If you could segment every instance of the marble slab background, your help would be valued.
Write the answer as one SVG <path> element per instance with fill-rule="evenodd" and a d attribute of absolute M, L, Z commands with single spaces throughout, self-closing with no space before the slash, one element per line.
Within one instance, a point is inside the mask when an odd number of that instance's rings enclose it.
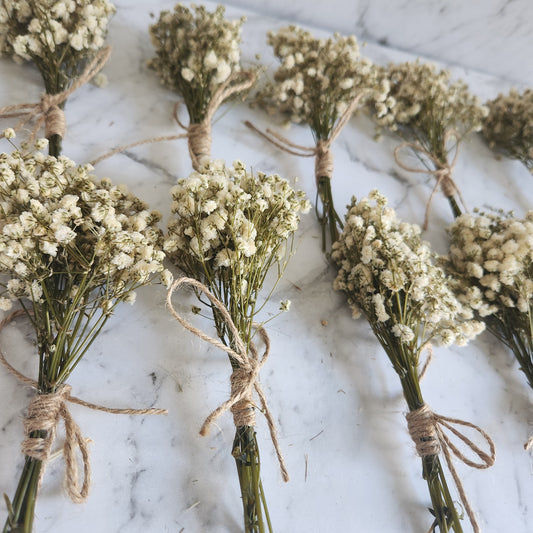
<path fill-rule="evenodd" d="M 272 355 L 260 377 L 276 419 L 292 480 L 282 483 L 264 420 L 259 419 L 258 430 L 263 462 L 263 480 L 276 533 L 326 533 L 334 531 L 396 533 L 400 531 L 426 532 L 430 526 L 429 501 L 415 449 L 406 431 L 405 408 L 397 377 L 364 321 L 353 321 L 342 297 L 330 289 L 334 274 L 320 253 L 318 226 L 312 213 L 302 221 L 295 256 L 266 310 L 265 318 L 277 311 L 279 300 L 291 298 L 291 312 L 270 323 Z M 230 453 L 233 432 L 231 416 L 224 416 L 206 439 L 197 435 L 204 417 L 228 396 L 230 370 L 225 356 L 185 332 L 164 309 L 164 290 L 157 286 L 140 291 L 137 303 L 119 310 L 70 381 L 77 397 L 115 407 L 161 406 L 170 409 L 167 417 L 140 418 L 102 414 L 72 406 L 72 412 L 85 434 L 92 439 L 93 488 L 86 505 L 69 503 L 61 487 L 64 468 L 59 459 L 49 466 L 37 506 L 36 533 L 149 532 L 217 533 L 241 531 L 241 508 L 235 469 Z M 427 400 L 437 413 L 472 421 L 492 435 L 498 448 L 497 464 L 487 472 L 457 466 L 485 533 L 532 532 L 533 462 L 522 446 L 533 430 L 532 394 L 509 353 L 486 334 L 467 348 L 439 349 L 422 386 Z M 144 64 L 153 54 L 147 31 L 151 14 L 174 5 L 167 1 L 120 0 L 108 36 L 114 52 L 105 70 L 110 84 L 104 89 L 86 85 L 69 99 L 64 153 L 82 164 L 118 145 L 147 137 L 180 132 L 170 116 L 176 95 L 161 86 Z M 431 179 L 404 172 L 394 164 L 392 152 L 398 141 L 387 137 L 375 144 L 371 120 L 361 114 L 352 120 L 335 144 L 334 196 L 340 210 L 354 194 L 362 197 L 375 187 L 385 193 L 404 220 L 420 223 L 432 185 Z M 496 159 L 477 136 L 463 144 L 455 174 L 468 206 L 496 206 L 522 213 L 533 205 L 532 177 L 519 163 Z M 283 154 L 249 133 L 241 121 L 251 119 L 258 127 L 276 126 L 269 117 L 242 104 L 226 107 L 213 128 L 213 154 L 230 162 L 238 157 L 254 168 L 292 178 L 314 199 L 313 161 Z M 138 147 L 99 164 L 95 173 L 125 184 L 169 218 L 169 187 L 192 170 L 184 141 Z M 0 492 L 12 495 L 21 467 L 22 416 L 32 393 L 0 371 Z M 35 69 L 0 60 L 0 105 L 38 100 L 43 87 Z M 229 16 L 249 15 L 243 32 L 245 56 L 251 60 L 258 51 L 268 66 L 274 61 L 265 44 L 265 32 L 288 22 L 259 13 L 231 7 Z M 21 318 L 2 333 L 1 346 L 12 362 L 30 376 L 36 371 L 31 331 Z M 477 69 L 453 67 L 453 73 L 466 79 L 474 92 L 486 99 L 511 86 L 508 79 L 487 75 L 481 61 Z M 445 226 L 452 221 L 447 203 L 439 197 L 433 203 L 430 229 L 425 236 L 441 253 L 446 250 Z M 396 48 L 369 43 L 364 52 L 378 63 L 414 57 Z M 310 132 L 303 126 L 282 132 L 297 143 L 312 144 Z M 186 314 L 195 300 L 187 292 L 176 297 L 176 306 Z M 469 54 L 469 45 L 458 42 L 457 54 Z M 0 150 L 9 150 L 6 141 L 0 141 Z M 207 330 L 210 323 L 198 321 Z"/>

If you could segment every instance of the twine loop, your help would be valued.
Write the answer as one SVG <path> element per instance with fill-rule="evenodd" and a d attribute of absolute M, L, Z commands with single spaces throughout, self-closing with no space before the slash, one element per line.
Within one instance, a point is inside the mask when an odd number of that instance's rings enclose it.
<path fill-rule="evenodd" d="M 460 139 L 459 133 L 454 130 L 448 130 L 444 136 L 443 143 L 443 149 L 451 138 L 456 139 L 456 147 L 453 159 L 451 163 L 442 161 L 427 150 L 420 143 L 414 142 L 404 142 L 397 146 L 394 151 L 394 158 L 397 165 L 404 170 L 415 173 L 423 173 L 435 176 L 436 181 L 426 205 L 423 229 L 426 230 L 429 222 L 429 214 L 432 201 L 437 191 L 440 187 L 445 197 L 449 199 L 457 194 L 462 204 L 467 209 L 461 193 L 456 183 L 452 177 L 456 165 L 458 154 L 458 143 Z M 421 154 L 431 161 L 435 166 L 435 170 L 423 169 L 409 166 L 403 163 L 400 158 L 400 152 L 405 148 L 409 148 L 417 154 Z"/>
<path fill-rule="evenodd" d="M 20 118 L 19 122 L 12 127 L 16 133 L 30 123 L 35 122 L 30 132 L 29 142 L 34 142 L 40 129 L 45 126 L 45 135 L 48 139 L 53 135 L 58 135 L 63 138 L 66 131 L 66 120 L 60 105 L 64 103 L 70 95 L 93 78 L 103 67 L 111 55 L 111 47 L 103 47 L 96 55 L 70 87 L 64 91 L 54 94 L 44 94 L 39 103 L 27 103 L 11 105 L 0 108 L 0 119 L 13 118 Z M 4 136 L 0 131 L 0 139 Z"/>
<path fill-rule="evenodd" d="M 314 148 L 296 144 L 284 137 L 269 128 L 264 133 L 260 130 L 249 121 L 243 122 L 247 127 L 275 146 L 289 154 L 301 157 L 315 157 L 315 176 L 317 183 L 322 178 L 327 178 L 331 179 L 333 172 L 333 155 L 331 152 L 332 143 L 336 140 L 356 109 L 360 101 L 365 94 L 364 90 L 355 96 L 350 103 L 335 125 L 330 135 L 327 139 L 318 139 Z"/>
<path fill-rule="evenodd" d="M 87 442 L 73 418 L 68 408 L 68 403 L 74 403 L 91 409 L 114 414 L 145 415 L 158 415 L 167 414 L 167 410 L 154 408 L 144 409 L 118 409 L 101 406 L 87 402 L 71 395 L 71 386 L 67 384 L 61 384 L 52 393 L 39 393 L 30 401 L 24 421 L 24 427 L 25 437 L 21 445 L 21 451 L 26 455 L 42 462 L 38 483 L 40 487 L 56 435 L 59 422 L 62 418 L 65 428 L 65 440 L 63 448 L 63 455 L 66 467 L 65 479 L 67 492 L 74 503 L 83 503 L 87 498 L 90 486 L 91 474 L 89 452 Z M 17 371 L 5 358 L 4 354 L 0 350 L 0 363 L 21 382 L 38 390 L 38 383 Z M 22 310 L 16 310 L 0 322 L 0 331 L 15 318 L 26 313 Z M 78 448 L 80 452 L 83 466 L 83 477 L 80 479 L 76 454 Z"/>
<path fill-rule="evenodd" d="M 419 409 L 412 411 L 406 415 L 409 433 L 415 444 L 419 456 L 423 457 L 437 455 L 442 451 L 447 465 L 456 485 L 461 501 L 468 515 L 473 528 L 476 533 L 480 533 L 480 528 L 461 481 L 453 464 L 452 454 L 466 465 L 478 469 L 485 469 L 491 467 L 495 461 L 495 445 L 489 435 L 481 428 L 469 422 L 436 414 L 430 410 L 429 405 L 425 404 Z M 486 442 L 489 448 L 489 454 L 481 449 L 454 426 L 462 426 L 471 428 L 478 432 Z M 446 430 L 450 432 L 458 438 L 479 458 L 479 462 L 468 459 L 457 447 L 452 441 Z"/>
<path fill-rule="evenodd" d="M 216 419 L 229 410 L 233 413 L 234 423 L 237 427 L 255 425 L 255 406 L 253 402 L 253 392 L 255 391 L 260 401 L 262 411 L 268 424 L 271 438 L 278 460 L 283 480 L 288 481 L 289 477 L 278 439 L 276 426 L 271 412 L 267 403 L 265 394 L 258 381 L 259 373 L 270 353 L 270 341 L 266 330 L 258 324 L 253 325 L 266 347 L 260 356 L 254 343 L 250 342 L 247 349 L 225 305 L 212 294 L 209 288 L 194 278 L 182 277 L 175 280 L 168 290 L 166 303 L 173 317 L 186 329 L 201 339 L 226 352 L 236 364 L 230 379 L 231 385 L 230 397 L 212 412 L 205 420 L 200 430 L 200 435 L 205 436 Z M 227 346 L 219 340 L 208 335 L 194 326 L 177 313 L 172 303 L 172 297 L 175 291 L 186 285 L 193 287 L 197 291 L 203 292 L 223 318 L 229 330 L 235 349 Z"/>

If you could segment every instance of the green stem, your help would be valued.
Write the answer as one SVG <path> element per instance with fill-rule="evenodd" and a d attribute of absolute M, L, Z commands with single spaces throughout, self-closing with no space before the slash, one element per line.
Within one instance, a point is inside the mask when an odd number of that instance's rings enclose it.
<path fill-rule="evenodd" d="M 240 485 L 244 515 L 244 533 L 273 533 L 260 476 L 260 456 L 254 426 L 239 426 L 236 430 L 232 454 L 235 459 Z"/>
<path fill-rule="evenodd" d="M 447 196 L 454 218 L 455 218 L 459 217 L 462 213 L 462 212 L 454 196 L 449 196 L 448 198 Z"/>
<path fill-rule="evenodd" d="M 318 178 L 317 185 L 317 195 L 316 199 L 315 212 L 322 229 L 322 248 L 323 252 L 328 253 L 327 242 L 327 235 L 329 230 L 330 246 L 339 239 L 340 230 L 344 227 L 341 219 L 335 210 L 331 187 L 331 179 L 326 176 Z"/>
<path fill-rule="evenodd" d="M 49 139 L 49 155 L 57 158 L 61 154 L 62 144 L 62 139 L 60 135 L 54 134 Z"/>

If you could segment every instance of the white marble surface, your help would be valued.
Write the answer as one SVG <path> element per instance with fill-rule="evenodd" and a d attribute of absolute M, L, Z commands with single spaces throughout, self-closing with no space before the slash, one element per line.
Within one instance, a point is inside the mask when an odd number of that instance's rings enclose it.
<path fill-rule="evenodd" d="M 364 321 L 353 321 L 342 296 L 331 291 L 333 272 L 320 254 L 318 226 L 312 213 L 302 222 L 297 252 L 265 315 L 276 311 L 279 299 L 291 298 L 291 312 L 271 323 L 272 355 L 261 377 L 275 416 L 292 480 L 283 484 L 263 419 L 259 418 L 258 430 L 263 462 L 263 480 L 276 533 L 351 531 L 393 533 L 409 531 L 426 532 L 430 525 L 427 488 L 404 421 L 405 408 L 398 379 Z M 231 416 L 224 416 L 208 438 L 197 435 L 204 417 L 228 395 L 230 370 L 225 356 L 185 332 L 166 312 L 162 287 L 143 289 L 135 306 L 119 310 L 70 381 L 78 397 L 116 407 L 157 405 L 169 408 L 168 417 L 139 418 L 104 414 L 73 406 L 72 411 L 84 433 L 92 439 L 93 486 L 87 504 L 71 504 L 62 490 L 63 464 L 58 460 L 49 466 L 37 506 L 35 530 L 40 533 L 86 532 L 241 532 L 241 507 L 234 464 L 230 452 L 233 430 Z M 466 349 L 439 349 L 422 386 L 427 401 L 437 412 L 477 423 L 492 435 L 498 450 L 496 466 L 484 472 L 457 466 L 485 533 L 533 531 L 533 461 L 522 445 L 533 430 L 532 395 L 509 352 L 486 334 Z M 147 32 L 149 9 L 157 12 L 173 3 L 120 0 L 108 37 L 115 50 L 106 69 L 110 84 L 105 90 L 86 85 L 70 98 L 66 111 L 69 129 L 63 153 L 83 163 L 115 146 L 141 138 L 178 132 L 170 113 L 177 96 L 162 87 L 144 63 L 153 54 Z M 385 192 L 404 220 L 421 222 L 432 180 L 398 170 L 391 153 L 398 140 L 386 137 L 379 145 L 372 140 L 373 126 L 364 115 L 353 119 L 334 146 L 335 166 L 333 189 L 340 210 L 353 194 L 363 196 L 376 187 Z M 455 175 L 469 206 L 491 205 L 522 212 L 533 205 L 532 178 L 519 163 L 496 159 L 477 137 L 462 146 Z M 96 173 L 126 184 L 168 217 L 170 185 L 191 171 L 186 145 L 180 141 L 136 148 L 99 164 Z M 230 161 L 238 157 L 254 168 L 300 178 L 299 183 L 314 200 L 313 161 L 283 154 L 248 132 L 241 122 L 247 118 L 265 128 L 268 117 L 244 106 L 233 106 L 213 126 L 213 154 Z M 22 415 L 32 393 L 0 370 L 2 406 L 0 413 L 0 492 L 12 496 L 21 466 Z M 0 64 L 0 105 L 38 100 L 42 85 L 35 69 L 2 60 Z M 32 374 L 37 370 L 30 327 L 21 319 L 2 334 L 1 347 L 20 370 Z M 251 59 L 257 51 L 272 62 L 264 41 L 265 31 L 283 22 L 250 13 L 244 31 L 246 55 Z M 451 219 L 447 204 L 440 196 L 434 201 L 428 238 L 440 252 L 447 248 L 444 227 Z M 454 69 L 483 97 L 493 96 L 509 83 L 475 72 Z M 381 62 L 410 56 L 386 47 L 369 45 L 365 50 L 370 57 Z M 310 144 L 313 138 L 305 127 L 294 127 L 287 134 L 297 143 Z M 193 298 L 183 293 L 178 304 L 185 313 Z"/>

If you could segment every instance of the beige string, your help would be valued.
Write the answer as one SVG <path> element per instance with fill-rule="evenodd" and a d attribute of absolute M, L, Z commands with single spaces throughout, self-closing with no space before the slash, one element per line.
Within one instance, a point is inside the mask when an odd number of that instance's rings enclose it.
<path fill-rule="evenodd" d="M 423 380 L 426 374 L 430 364 L 432 362 L 433 358 L 433 347 L 431 343 L 427 342 L 426 344 L 422 346 L 422 351 L 426 350 L 427 352 L 427 356 L 425 361 L 418 375 L 419 382 Z"/>
<path fill-rule="evenodd" d="M 67 406 L 68 402 L 84 406 L 94 410 L 115 414 L 142 415 L 158 415 L 167 414 L 167 410 L 154 408 L 144 409 L 119 409 L 104 407 L 84 401 L 71 395 L 71 386 L 62 383 L 53 393 L 43 394 L 37 394 L 30 403 L 24 420 L 25 438 L 22 443 L 21 450 L 26 456 L 32 457 L 42 462 L 39 480 L 39 486 L 42 481 L 46 465 L 49 460 L 59 421 L 63 419 L 66 434 L 63 452 L 66 468 L 65 481 L 68 494 L 74 503 L 82 503 L 87 499 L 91 477 L 88 444 L 79 427 L 73 419 Z M 38 390 L 38 383 L 17 371 L 5 358 L 4 354 L 0 350 L 0 363 L 22 383 Z M 26 313 L 22 310 L 16 310 L 0 322 L 0 331 L 15 318 Z M 80 480 L 76 455 L 76 447 L 80 450 L 83 466 L 83 477 L 80 486 Z M 45 437 L 35 437 L 31 435 L 39 431 L 47 432 Z"/>
<path fill-rule="evenodd" d="M 452 177 L 453 171 L 456 165 L 458 154 L 458 149 L 456 148 L 452 163 L 442 162 L 418 143 L 404 142 L 397 146 L 394 151 L 394 158 L 396 163 L 403 169 L 409 172 L 430 174 L 436 176 L 436 183 L 427 202 L 426 206 L 423 229 L 426 230 L 428 226 L 430 207 L 437 190 L 440 186 L 446 198 L 453 197 L 454 193 L 458 195 L 461 202 L 466 209 L 465 202 L 459 189 Z M 411 148 L 414 152 L 421 153 L 433 162 L 436 167 L 436 170 L 422 169 L 408 166 L 403 163 L 399 156 L 400 151 L 407 147 Z M 454 130 L 450 130 L 444 135 L 443 144 L 444 148 L 451 138 L 455 138 L 458 143 L 460 139 L 459 133 Z"/>
<path fill-rule="evenodd" d="M 0 119 L 21 117 L 21 120 L 12 128 L 17 132 L 34 120 L 34 125 L 30 132 L 30 142 L 34 141 L 44 123 L 46 139 L 58 134 L 63 139 L 66 131 L 66 125 L 64 113 L 59 106 L 66 101 L 69 96 L 82 86 L 88 82 L 103 68 L 111 53 L 111 47 L 105 47 L 98 52 L 79 77 L 69 88 L 62 92 L 55 94 L 44 94 L 39 103 L 28 103 L 11 105 L 0 108 Z M 0 131 L 0 139 L 4 136 Z"/>
<path fill-rule="evenodd" d="M 252 397 L 254 388 L 260 400 L 263 414 L 266 418 L 274 448 L 278 459 L 283 480 L 288 482 L 289 476 L 281 451 L 274 420 L 267 403 L 265 394 L 258 381 L 259 373 L 268 358 L 270 347 L 270 342 L 265 329 L 259 325 L 254 324 L 265 345 L 265 350 L 260 358 L 256 346 L 251 341 L 247 350 L 227 309 L 222 302 L 215 297 L 206 286 L 192 278 L 182 277 L 175 280 L 169 289 L 167 295 L 167 305 L 173 317 L 184 327 L 199 338 L 224 351 L 238 364 L 238 368 L 234 370 L 231 376 L 231 387 L 230 398 L 214 410 L 205 420 L 200 431 L 200 435 L 205 436 L 209 431 L 211 424 L 226 411 L 231 410 L 234 418 L 234 424 L 238 427 L 255 425 L 254 405 Z M 189 323 L 178 314 L 172 304 L 172 296 L 182 285 L 188 285 L 204 293 L 220 313 L 231 333 L 235 346 L 235 350 L 227 346 L 219 340 L 209 336 Z"/>
<path fill-rule="evenodd" d="M 524 445 L 524 449 L 527 451 L 529 451 L 533 446 L 533 434 Z"/>
<path fill-rule="evenodd" d="M 446 417 L 433 413 L 426 403 L 422 407 L 407 414 L 406 416 L 409 432 L 415 444 L 418 453 L 421 457 L 437 455 L 442 451 L 444 455 L 448 468 L 453 478 L 461 500 L 470 520 L 475 533 L 480 533 L 480 528 L 466 494 L 464 488 L 453 464 L 452 454 L 468 466 L 478 469 L 485 469 L 493 465 L 495 461 L 495 446 L 489 435 L 479 427 L 469 422 L 458 419 Z M 488 455 L 457 429 L 452 425 L 458 425 L 471 428 L 478 432 L 486 441 L 491 451 Z M 450 437 L 446 434 L 445 429 L 449 430 L 465 444 L 482 462 L 474 462 L 469 459 L 451 442 Z"/>
<path fill-rule="evenodd" d="M 318 140 L 315 147 L 308 147 L 296 144 L 270 129 L 268 127 L 266 132 L 262 132 L 249 121 L 243 122 L 247 127 L 262 137 L 275 146 L 287 153 L 301 157 L 315 157 L 315 177 L 317 181 L 323 178 L 327 178 L 331 179 L 333 172 L 333 155 L 331 151 L 331 146 L 349 120 L 365 93 L 361 92 L 353 99 L 334 127 L 328 139 L 324 140 Z"/>
<path fill-rule="evenodd" d="M 178 113 L 181 102 L 175 103 L 173 111 L 173 117 L 178 124 L 186 132 L 182 134 L 150 138 L 119 147 L 105 154 L 90 162 L 93 166 L 110 157 L 125 150 L 141 145 L 187 138 L 189 152 L 193 168 L 198 171 L 202 159 L 211 157 L 212 134 L 211 136 L 212 121 L 215 113 L 223 102 L 234 94 L 244 91 L 252 87 L 256 80 L 256 74 L 250 71 L 239 71 L 232 74 L 215 92 L 208 106 L 203 120 L 199 123 L 192 123 L 187 126 L 183 124 L 179 118 Z M 235 81 L 244 76 L 244 81 L 239 83 Z"/>

